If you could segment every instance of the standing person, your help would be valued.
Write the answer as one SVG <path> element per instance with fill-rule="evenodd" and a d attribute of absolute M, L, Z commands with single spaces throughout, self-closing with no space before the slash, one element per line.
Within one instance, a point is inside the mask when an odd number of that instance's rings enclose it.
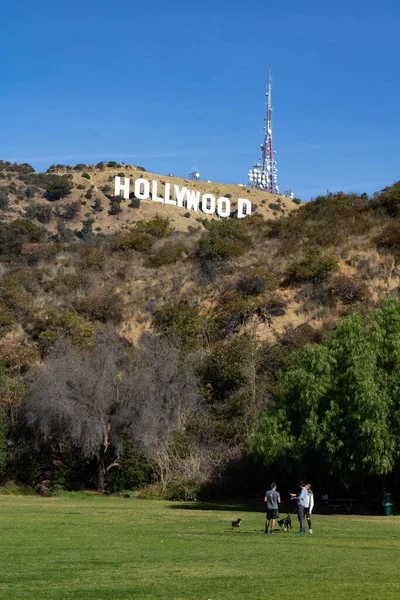
<path fill-rule="evenodd" d="M 270 488 L 271 489 L 266 492 L 264 500 L 267 504 L 265 534 L 268 534 L 268 527 L 271 522 L 271 529 L 270 534 L 273 535 L 274 533 L 275 522 L 279 515 L 278 509 L 278 505 L 281 501 L 279 492 L 276 491 L 276 483 L 272 482 Z"/>
<path fill-rule="evenodd" d="M 312 535 L 312 527 L 311 518 L 312 512 L 314 505 L 314 501 L 313 492 L 311 488 L 311 484 L 307 484 L 306 487 L 308 495 L 308 507 L 305 509 L 305 513 L 308 525 L 310 535 L 311 533 Z"/>
<path fill-rule="evenodd" d="M 298 516 L 300 527 L 300 531 L 297 533 L 305 535 L 304 520 L 305 511 L 308 506 L 309 501 L 308 496 L 306 485 L 303 481 L 299 481 L 299 486 L 302 490 L 297 494 L 291 494 L 291 500 L 297 499 L 298 505 Z"/>

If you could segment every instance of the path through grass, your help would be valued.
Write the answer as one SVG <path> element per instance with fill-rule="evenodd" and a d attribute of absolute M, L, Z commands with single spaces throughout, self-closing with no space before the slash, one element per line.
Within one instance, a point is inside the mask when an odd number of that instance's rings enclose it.
<path fill-rule="evenodd" d="M 313 522 L 314 534 L 305 536 L 279 532 L 274 537 L 263 534 L 264 516 L 262 512 L 247 512 L 237 508 L 101 497 L 89 494 L 49 499 L 5 496 L 0 497 L 0 598 L 11 600 L 127 600 L 265 600 L 273 595 L 282 600 L 398 600 L 400 596 L 400 521 L 397 517 L 315 516 Z M 243 520 L 240 531 L 232 532 L 229 523 L 240 515 Z"/>

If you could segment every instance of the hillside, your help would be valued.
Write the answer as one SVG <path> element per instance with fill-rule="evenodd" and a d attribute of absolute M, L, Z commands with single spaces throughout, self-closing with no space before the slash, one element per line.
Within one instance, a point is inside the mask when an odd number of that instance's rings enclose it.
<path fill-rule="evenodd" d="M 2 223 L 0 227 L 1 280 L 0 285 L 0 365 L 1 400 L 11 451 L 6 470 L 22 482 L 63 481 L 62 485 L 76 486 L 76 478 L 86 485 L 119 489 L 156 481 L 172 497 L 183 497 L 210 484 L 227 486 L 226 474 L 245 465 L 252 432 L 264 410 L 268 412 L 282 372 L 294 350 L 323 343 L 342 318 L 357 312 L 366 320 L 384 296 L 399 300 L 400 218 L 400 183 L 372 195 L 327 194 L 300 206 L 285 198 L 272 198 L 253 190 L 241 195 L 257 205 L 251 217 L 218 219 L 170 206 L 141 201 L 138 209 L 119 199 L 116 214 L 108 214 L 116 200 L 105 189 L 122 168 L 53 168 L 47 176 L 35 174 L 28 166 L 2 164 L 0 192 Z M 236 187 L 164 178 L 162 180 L 231 197 L 233 204 L 239 194 Z M 153 179 L 158 176 L 124 165 L 124 175 Z M 120 465 L 119 474 L 106 481 L 109 466 Z M 87 408 L 73 412 L 75 398 L 80 398 Z M 317 462 L 310 467 L 322 476 L 325 467 Z M 32 444 L 40 433 L 41 455 Z"/>
<path fill-rule="evenodd" d="M 107 235 L 131 226 L 140 219 L 148 220 L 158 214 L 169 217 L 176 231 L 186 231 L 193 227 L 203 230 L 202 220 L 216 218 L 201 212 L 188 211 L 184 208 L 153 202 L 149 200 L 140 202 L 139 208 L 133 208 L 128 201 L 121 202 L 119 214 L 109 214 L 114 195 L 115 175 L 131 178 L 133 198 L 133 182 L 140 177 L 149 181 L 156 180 L 161 195 L 166 184 L 170 184 L 172 191 L 174 185 L 205 193 L 210 193 L 217 197 L 224 196 L 231 199 L 232 211 L 236 210 L 238 197 L 248 198 L 252 204 L 252 212 L 260 214 L 265 218 L 271 218 L 288 213 L 297 209 L 298 205 L 288 198 L 237 185 L 216 184 L 212 182 L 194 181 L 150 173 L 139 167 L 127 165 L 118 165 L 109 167 L 102 163 L 97 166 L 79 165 L 75 167 L 56 166 L 49 169 L 47 174 L 40 178 L 27 167 L 5 163 L 3 170 L 0 162 L 0 204 L 2 220 L 7 221 L 26 216 L 45 225 L 48 231 L 56 231 L 57 215 L 68 216 L 68 226 L 74 230 L 80 230 L 85 219 L 89 218 L 93 219 L 93 230 Z M 46 198 L 46 175 L 55 175 L 69 179 L 72 183 L 72 187 L 68 194 L 50 202 Z M 63 207 L 78 204 L 78 209 L 68 211 Z M 96 209 L 96 200 L 100 207 Z"/>

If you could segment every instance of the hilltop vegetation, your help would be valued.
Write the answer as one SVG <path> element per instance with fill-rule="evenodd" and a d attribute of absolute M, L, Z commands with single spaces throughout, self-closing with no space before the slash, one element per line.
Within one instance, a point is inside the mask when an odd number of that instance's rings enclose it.
<path fill-rule="evenodd" d="M 262 194 L 258 208 L 249 219 L 217 219 L 179 209 L 142 202 L 138 209 L 99 192 L 99 182 L 108 179 L 121 165 L 67 168 L 59 166 L 44 175 L 35 174 L 30 166 L 1 163 L 0 288 L 0 333 L 1 393 L 0 462 L 2 477 L 48 492 L 60 486 L 68 488 L 91 487 L 110 490 L 141 488 L 144 495 L 161 494 L 175 499 L 223 491 L 232 494 L 251 488 L 266 471 L 284 478 L 304 467 L 311 477 L 342 476 L 346 465 L 346 482 L 373 475 L 395 474 L 398 467 L 397 421 L 389 432 L 380 426 L 396 408 L 397 370 L 391 369 L 400 339 L 399 321 L 400 183 L 373 195 L 327 194 L 303 206 L 281 198 L 280 211 L 264 208 Z M 365 379 L 361 366 L 353 383 L 342 377 L 356 368 L 358 355 L 364 358 L 376 387 L 368 398 L 358 383 Z M 346 462 L 348 439 L 359 419 L 380 425 L 358 431 L 360 454 Z M 328 405 L 345 392 L 350 400 L 336 406 L 336 430 L 324 416 Z M 354 364 L 338 360 L 346 338 L 355 339 Z M 376 334 L 394 339 L 388 356 L 383 360 Z M 377 438 L 384 440 L 376 461 L 368 453 Z M 293 384 L 301 370 L 304 386 L 300 389 Z M 360 411 L 360 403 L 369 401 L 370 412 Z M 306 388 L 315 375 L 315 390 Z M 375 312 L 384 297 L 390 299 Z M 331 432 L 328 442 L 322 431 Z M 271 453 L 271 439 L 277 442 Z"/>

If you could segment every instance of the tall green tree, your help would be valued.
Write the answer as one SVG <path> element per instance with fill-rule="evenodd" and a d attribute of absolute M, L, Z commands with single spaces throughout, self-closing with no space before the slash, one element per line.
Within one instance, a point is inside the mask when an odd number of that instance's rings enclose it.
<path fill-rule="evenodd" d="M 341 320 L 332 335 L 319 347 L 308 345 L 288 359 L 286 369 L 281 375 L 273 406 L 269 411 L 263 413 L 252 435 L 252 449 L 262 456 L 267 464 L 272 464 L 282 457 L 288 457 L 300 460 L 311 452 L 317 452 L 330 471 L 340 473 L 357 472 L 361 474 L 387 474 L 392 470 L 400 453 L 400 439 L 398 435 L 400 424 L 400 305 L 389 298 L 365 321 L 360 314 L 352 315 Z"/>

